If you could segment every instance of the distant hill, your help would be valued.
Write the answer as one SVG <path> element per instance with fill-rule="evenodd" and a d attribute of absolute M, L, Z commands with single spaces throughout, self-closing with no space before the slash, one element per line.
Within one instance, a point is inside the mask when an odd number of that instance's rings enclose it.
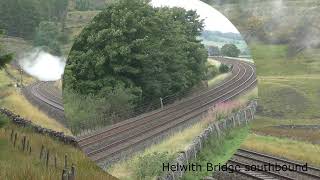
<path fill-rule="evenodd" d="M 234 33 L 228 32 L 230 33 L 225 33 L 217 31 L 210 31 L 204 30 L 206 31 L 203 31 L 201 36 L 200 38 L 205 46 L 217 46 L 220 48 L 225 44 L 234 44 L 241 50 L 241 54 L 244 55 L 250 55 L 250 52 L 246 43 L 242 37 L 241 34 Z"/>

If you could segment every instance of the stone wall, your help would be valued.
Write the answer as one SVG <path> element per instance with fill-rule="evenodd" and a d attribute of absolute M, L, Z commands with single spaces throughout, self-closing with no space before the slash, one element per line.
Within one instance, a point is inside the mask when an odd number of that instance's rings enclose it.
<path fill-rule="evenodd" d="M 0 114 L 2 114 L 6 116 L 15 124 L 22 127 L 28 127 L 35 131 L 37 133 L 50 136 L 51 137 L 65 143 L 65 144 L 69 144 L 75 146 L 77 146 L 77 142 L 75 138 L 71 136 L 66 135 L 62 132 L 58 132 L 50 129 L 44 128 L 31 122 L 31 121 L 17 115 L 9 110 L 8 110 L 4 108 L 0 108 Z"/>
<path fill-rule="evenodd" d="M 172 164 L 176 164 L 179 163 L 180 165 L 184 164 L 188 164 L 190 160 L 196 158 L 198 153 L 202 150 L 204 143 L 213 135 L 219 137 L 221 136 L 230 129 L 246 125 L 252 120 L 254 119 L 254 115 L 256 111 L 257 101 L 251 101 L 246 108 L 242 109 L 226 118 L 217 122 L 211 124 L 198 136 L 197 136 L 186 150 L 180 153 Z M 184 171 L 169 171 L 162 176 L 157 179 L 162 180 L 173 180 L 178 179 L 183 176 Z"/>

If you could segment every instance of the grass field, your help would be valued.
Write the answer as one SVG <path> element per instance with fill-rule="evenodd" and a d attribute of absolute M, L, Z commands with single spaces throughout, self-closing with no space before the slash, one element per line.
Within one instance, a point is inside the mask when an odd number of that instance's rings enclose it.
<path fill-rule="evenodd" d="M 71 134 L 70 130 L 66 128 L 60 123 L 53 119 L 49 117 L 31 104 L 30 103 L 22 94 L 19 89 L 14 87 L 15 82 L 8 77 L 4 71 L 5 70 L 0 70 L 0 106 L 9 109 L 17 114 L 18 114 L 25 118 L 30 120 L 34 123 L 39 125 L 43 127 L 49 128 L 57 131 L 64 132 L 68 134 Z"/>
<path fill-rule="evenodd" d="M 2 116 L 0 116 L 0 140 L 0 179 L 31 180 L 37 179 L 38 180 L 53 180 L 60 179 L 61 177 L 64 161 L 64 156 L 68 155 L 68 167 L 74 164 L 76 168 L 76 179 L 82 180 L 93 179 L 109 180 L 116 179 L 104 172 L 86 157 L 83 153 L 72 146 L 63 144 L 46 136 L 40 135 L 27 128 L 20 128 L 12 124 Z M 21 138 L 25 135 L 30 142 L 32 149 L 31 154 L 21 151 Z M 49 165 L 47 169 L 44 158 L 40 160 L 39 156 L 42 144 L 43 146 L 50 151 L 51 157 L 49 160 Z M 11 129 L 18 133 L 17 144 L 15 148 L 10 140 Z M 57 168 L 54 167 L 54 162 L 53 157 L 57 156 Z"/>
<path fill-rule="evenodd" d="M 284 158 L 291 159 L 299 161 L 306 163 L 306 162 L 314 166 L 320 166 L 320 156 L 318 156 L 320 152 L 320 145 L 316 145 L 311 143 L 300 141 L 296 141 L 291 139 L 274 137 L 275 136 L 263 136 L 255 134 L 251 134 L 245 141 L 242 145 L 243 148 L 251 149 L 269 154 L 275 154 Z"/>
<path fill-rule="evenodd" d="M 320 125 L 320 83 L 318 83 L 320 79 L 320 56 L 319 49 L 313 49 L 305 51 L 293 58 L 287 58 L 286 53 L 287 47 L 283 45 L 271 45 L 251 44 L 251 50 L 256 64 L 259 83 L 259 106 L 258 115 L 255 121 L 250 125 L 254 133 L 244 142 L 244 147 L 268 153 L 282 156 L 291 159 L 305 161 L 319 166 L 319 159 L 313 157 L 320 153 L 320 130 L 296 129 L 283 129 L 275 126 L 282 125 Z"/>

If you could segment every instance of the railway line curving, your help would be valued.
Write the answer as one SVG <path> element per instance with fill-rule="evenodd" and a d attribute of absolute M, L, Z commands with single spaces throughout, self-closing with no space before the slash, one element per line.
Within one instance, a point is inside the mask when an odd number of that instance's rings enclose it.
<path fill-rule="evenodd" d="M 145 141 L 154 139 L 164 134 L 173 129 L 183 125 L 200 116 L 207 112 L 209 108 L 212 108 L 215 104 L 227 101 L 236 97 L 248 90 L 255 87 L 257 80 L 256 78 L 255 67 L 252 63 L 236 60 L 221 58 L 215 58 L 226 64 L 232 65 L 232 75 L 222 82 L 213 88 L 202 91 L 200 93 L 166 106 L 162 109 L 155 110 L 129 119 L 116 124 L 83 136 L 77 137 L 79 147 L 93 160 L 100 164 L 108 163 L 109 159 L 118 154 L 120 154 L 139 145 Z M 27 88 L 27 89 L 32 95 L 35 98 L 53 109 L 57 113 L 63 113 L 63 108 L 61 95 L 57 95 L 58 91 L 52 90 L 52 83 L 44 82 L 39 82 Z"/>

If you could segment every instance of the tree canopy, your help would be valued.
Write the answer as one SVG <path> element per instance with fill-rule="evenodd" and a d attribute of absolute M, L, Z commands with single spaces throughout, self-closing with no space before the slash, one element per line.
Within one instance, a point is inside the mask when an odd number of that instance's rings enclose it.
<path fill-rule="evenodd" d="M 219 56 L 220 54 L 220 50 L 218 46 L 209 46 L 207 47 L 208 51 L 208 55 L 211 56 Z"/>
<path fill-rule="evenodd" d="M 60 31 L 56 23 L 48 21 L 42 21 L 39 25 L 36 31 L 35 37 L 33 43 L 36 46 L 41 46 L 46 49 L 47 49 L 47 51 L 55 55 L 61 55 L 61 44 L 66 43 L 66 42 L 68 39 L 68 37 L 64 33 Z"/>
<path fill-rule="evenodd" d="M 9 54 L 4 53 L 2 49 L 1 48 L 1 43 L 0 46 L 0 69 L 4 68 L 6 64 L 7 64 L 12 60 L 12 56 L 13 55 Z M 1 29 L 0 32 L 0 38 L 3 34 L 3 32 Z"/>
<path fill-rule="evenodd" d="M 56 21 L 64 24 L 65 19 L 67 14 L 68 0 L 0 0 L 0 28 L 6 30 L 7 34 L 11 36 L 24 37 L 22 38 L 33 39 L 36 29 L 41 21 Z"/>
<path fill-rule="evenodd" d="M 221 48 L 221 52 L 223 56 L 236 57 L 238 57 L 240 55 L 240 51 L 237 47 L 236 45 L 232 44 L 226 44 Z"/>
<path fill-rule="evenodd" d="M 120 0 L 120 1 L 109 5 L 100 13 L 94 19 L 82 32 L 76 40 L 70 52 L 65 71 L 64 78 L 64 88 L 71 89 L 76 91 L 81 94 L 90 94 L 102 96 L 107 96 L 120 89 L 125 90 L 132 95 L 134 100 L 143 100 L 157 99 L 171 94 L 184 92 L 198 83 L 205 78 L 207 53 L 206 49 L 197 38 L 203 29 L 203 22 L 194 11 L 187 11 L 181 8 L 154 8 L 145 0 Z"/>

